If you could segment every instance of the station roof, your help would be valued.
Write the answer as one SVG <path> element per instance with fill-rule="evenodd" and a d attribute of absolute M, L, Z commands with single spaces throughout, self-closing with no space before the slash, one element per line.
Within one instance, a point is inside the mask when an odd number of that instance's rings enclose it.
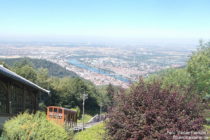
<path fill-rule="evenodd" d="M 1 74 L 9 78 L 19 82 L 23 84 L 38 90 L 49 94 L 51 92 L 47 90 L 43 88 L 42 88 L 34 83 L 28 80 L 17 74 L 13 72 L 1 65 L 0 66 L 0 74 Z"/>

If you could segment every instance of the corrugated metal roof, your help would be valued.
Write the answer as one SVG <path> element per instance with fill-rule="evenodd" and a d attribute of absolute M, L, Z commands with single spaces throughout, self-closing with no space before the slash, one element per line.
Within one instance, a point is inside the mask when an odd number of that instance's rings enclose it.
<path fill-rule="evenodd" d="M 0 74 L 2 74 L 7 77 L 17 81 L 24 84 L 36 89 L 46 93 L 47 93 L 51 92 L 47 90 L 43 88 L 42 88 L 34 83 L 28 80 L 13 72 L 6 68 L 1 65 L 0 66 Z"/>
<path fill-rule="evenodd" d="M 56 106 L 48 106 L 48 108 L 56 108 L 60 109 L 58 108 L 66 110 L 67 111 L 76 113 L 78 112 L 67 108 Z"/>

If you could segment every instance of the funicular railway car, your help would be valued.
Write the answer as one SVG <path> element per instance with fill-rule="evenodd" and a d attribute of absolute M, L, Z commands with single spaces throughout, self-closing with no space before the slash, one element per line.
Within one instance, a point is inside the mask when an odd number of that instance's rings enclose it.
<path fill-rule="evenodd" d="M 47 119 L 50 120 L 54 121 L 55 122 L 60 125 L 66 125 L 70 127 L 73 127 L 77 125 L 77 112 L 66 108 L 54 106 L 51 106 L 47 107 Z"/>

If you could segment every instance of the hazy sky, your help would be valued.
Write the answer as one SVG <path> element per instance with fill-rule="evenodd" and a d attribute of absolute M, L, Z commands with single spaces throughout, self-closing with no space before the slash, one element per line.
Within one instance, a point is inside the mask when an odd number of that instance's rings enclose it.
<path fill-rule="evenodd" d="M 62 38 L 66 39 L 71 38 L 95 38 L 93 37 L 106 38 L 193 38 L 197 39 L 204 38 L 210 38 L 210 0 L 0 0 L 0 39 L 13 38 L 46 38 L 44 39 Z"/>

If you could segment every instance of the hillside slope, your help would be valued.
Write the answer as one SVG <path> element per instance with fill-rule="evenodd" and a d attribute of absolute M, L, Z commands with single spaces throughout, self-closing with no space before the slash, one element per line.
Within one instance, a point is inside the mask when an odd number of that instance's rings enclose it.
<path fill-rule="evenodd" d="M 16 66 L 14 65 L 22 61 L 26 61 L 32 64 L 33 67 L 37 69 L 40 68 L 44 68 L 48 69 L 49 75 L 49 76 L 64 77 L 80 77 L 77 74 L 71 71 L 69 71 L 57 64 L 46 60 L 44 59 L 40 59 L 24 58 L 17 58 L 13 59 L 1 59 L 1 61 L 4 61 L 7 65 L 12 66 Z"/>

